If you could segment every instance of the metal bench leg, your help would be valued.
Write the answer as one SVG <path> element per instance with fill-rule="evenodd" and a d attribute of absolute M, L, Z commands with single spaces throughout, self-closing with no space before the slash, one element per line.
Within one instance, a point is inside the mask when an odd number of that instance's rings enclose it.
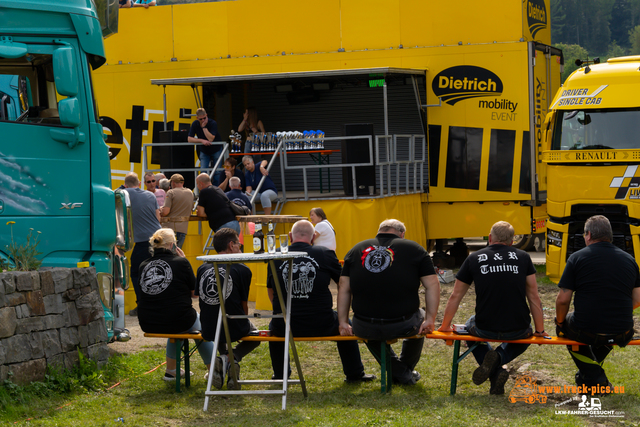
<path fill-rule="evenodd" d="M 180 363 L 182 346 L 180 340 L 172 340 L 176 345 L 176 375 L 175 373 L 176 381 L 176 392 L 180 393 L 180 384 L 181 376 Z"/>
<path fill-rule="evenodd" d="M 480 343 L 476 342 L 472 345 L 471 345 L 467 351 L 460 356 L 460 340 L 455 340 L 454 345 L 452 368 L 451 378 L 450 395 L 455 395 L 457 387 L 458 369 L 460 361 L 467 357 Z"/>
<path fill-rule="evenodd" d="M 185 361 L 185 387 L 188 388 L 190 387 L 190 362 L 189 345 L 189 341 L 190 340 L 186 339 L 183 342 L 183 349 Z"/>
<path fill-rule="evenodd" d="M 381 370 L 381 393 L 386 393 L 390 392 L 392 387 L 392 383 L 391 356 L 388 350 L 386 341 L 381 341 L 381 358 L 380 362 Z"/>

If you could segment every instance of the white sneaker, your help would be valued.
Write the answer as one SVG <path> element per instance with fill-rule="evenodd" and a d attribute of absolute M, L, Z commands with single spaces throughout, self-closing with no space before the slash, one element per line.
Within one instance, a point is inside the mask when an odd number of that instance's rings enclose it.
<path fill-rule="evenodd" d="M 166 370 L 163 380 L 168 382 L 175 381 L 176 379 L 176 370 Z M 180 369 L 180 371 L 181 379 L 185 377 L 185 373 L 184 369 Z M 193 372 L 189 372 L 189 376 L 193 376 Z"/>

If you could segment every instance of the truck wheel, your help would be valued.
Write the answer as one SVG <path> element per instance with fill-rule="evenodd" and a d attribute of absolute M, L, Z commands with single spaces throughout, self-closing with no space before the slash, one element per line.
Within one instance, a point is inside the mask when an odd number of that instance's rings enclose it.
<path fill-rule="evenodd" d="M 516 403 L 516 401 L 515 397 L 510 396 L 509 399 L 510 402 L 512 403 Z"/>
<path fill-rule="evenodd" d="M 536 400 L 534 395 L 530 395 L 527 400 L 529 404 L 533 404 L 535 401 Z"/>
<path fill-rule="evenodd" d="M 524 235 L 515 235 L 513 241 L 513 247 L 520 249 L 524 251 L 530 251 L 534 246 L 535 240 L 535 236 L 530 234 Z"/>
<path fill-rule="evenodd" d="M 546 246 L 546 237 L 545 233 L 539 233 L 534 235 L 534 239 L 533 245 L 536 252 L 545 252 Z"/>

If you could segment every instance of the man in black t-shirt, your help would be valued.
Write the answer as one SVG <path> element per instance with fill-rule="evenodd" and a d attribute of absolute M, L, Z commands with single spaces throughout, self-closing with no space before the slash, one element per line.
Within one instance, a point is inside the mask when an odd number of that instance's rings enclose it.
<path fill-rule="evenodd" d="M 462 299 L 474 282 L 476 290 L 476 314 L 468 320 L 466 326 L 470 335 L 486 338 L 513 340 L 526 338 L 534 334 L 538 336 L 548 336 L 544 330 L 544 323 L 541 302 L 538 292 L 534 266 L 529 255 L 525 252 L 511 247 L 514 235 L 514 228 L 508 222 L 500 221 L 492 226 L 489 237 L 489 246 L 468 256 L 458 272 L 452 293 L 445 309 L 442 325 L 438 330 L 442 332 L 452 331 L 452 321 Z M 490 394 L 504 394 L 504 386 L 509 377 L 508 372 L 501 366 L 513 360 L 528 348 L 528 344 L 503 343 L 494 351 L 487 342 L 480 342 L 472 352 L 480 367 L 473 372 L 472 380 L 477 386 L 490 379 Z M 535 325 L 535 333 L 530 326 L 530 306 Z"/>
<path fill-rule="evenodd" d="M 569 258 L 559 284 L 560 289 L 556 302 L 556 315 L 557 335 L 585 343 L 590 345 L 579 346 L 579 351 L 574 351 L 567 345 L 569 352 L 579 370 L 575 377 L 577 386 L 611 386 L 602 366 L 614 343 L 624 347 L 632 338 L 634 333 L 633 310 L 640 305 L 640 273 L 634 257 L 612 245 L 613 234 L 610 222 L 606 217 L 598 215 L 587 219 L 584 228 L 584 238 L 586 247 L 572 254 Z M 574 291 L 575 293 L 574 312 L 568 313 Z"/>
<path fill-rule="evenodd" d="M 229 200 L 222 190 L 212 185 L 209 175 L 204 173 L 197 176 L 196 181 L 196 185 L 199 191 L 199 196 L 197 210 L 197 215 L 201 217 L 207 217 L 211 230 L 215 232 L 222 228 L 231 228 L 239 234 L 241 232 L 239 224 L 229 204 Z"/>
<path fill-rule="evenodd" d="M 201 328 L 201 334 L 206 341 L 214 341 L 220 307 L 220 301 L 213 264 L 206 263 L 197 268 L 196 293 L 199 297 Z M 243 264 L 232 264 L 228 285 L 224 291 L 224 295 L 226 313 L 230 315 L 248 315 L 248 307 L 247 303 L 252 274 L 250 269 Z M 233 230 L 228 228 L 223 228 L 214 233 L 213 245 L 218 254 L 241 253 L 240 244 L 237 233 Z M 214 387 L 220 389 L 223 385 L 225 376 L 229 371 L 228 353 L 224 331 L 221 329 L 219 349 L 221 356 L 216 358 L 212 383 Z M 257 329 L 248 319 L 229 319 L 228 324 L 230 335 L 230 339 L 233 343 Z M 236 365 L 236 372 L 239 373 L 239 363 L 243 357 L 256 348 L 261 343 L 242 341 L 233 350 L 233 354 Z M 228 383 L 228 389 L 239 389 L 237 381 L 229 376 Z M 223 282 L 226 272 L 225 267 L 219 267 L 219 277 Z"/>
<path fill-rule="evenodd" d="M 345 258 L 338 289 L 338 313 L 341 335 L 355 335 L 368 339 L 366 345 L 377 360 L 381 361 L 381 346 L 383 341 L 433 332 L 439 302 L 440 288 L 430 256 L 423 247 L 414 242 L 404 239 L 406 229 L 403 223 L 394 219 L 388 219 L 381 223 L 376 237 L 359 243 L 351 249 Z M 420 374 L 414 370 L 421 356 L 424 338 L 404 340 L 400 357 L 396 356 L 389 344 L 386 349 L 391 355 L 392 378 L 395 383 L 413 385 L 420 379 Z M 425 289 L 426 314 L 420 307 L 418 291 L 421 284 Z M 349 308 L 352 303 L 354 313 L 353 329 L 349 323 Z"/>
<path fill-rule="evenodd" d="M 289 248 L 292 252 L 305 252 L 309 255 L 294 258 L 293 265 L 292 286 L 288 284 L 289 272 L 289 263 L 284 261 L 275 262 L 285 301 L 287 292 L 291 292 L 291 329 L 293 336 L 331 336 L 339 334 L 337 313 L 333 309 L 333 299 L 329 286 L 332 279 L 337 282 L 340 274 L 340 264 L 334 252 L 322 247 L 312 246 L 315 229 L 309 221 L 302 220 L 295 223 L 290 234 L 291 244 Z M 342 363 L 346 382 L 361 382 L 375 379 L 374 375 L 365 374 L 357 342 L 353 341 L 337 341 L 337 347 Z M 283 379 L 284 357 L 284 342 L 270 342 L 269 346 L 275 379 Z M 274 314 L 279 314 L 284 311 L 274 291 L 274 279 L 270 268 L 267 284 L 269 296 L 272 301 Z M 285 327 L 283 319 L 274 318 L 269 326 L 274 336 L 285 336 Z"/>

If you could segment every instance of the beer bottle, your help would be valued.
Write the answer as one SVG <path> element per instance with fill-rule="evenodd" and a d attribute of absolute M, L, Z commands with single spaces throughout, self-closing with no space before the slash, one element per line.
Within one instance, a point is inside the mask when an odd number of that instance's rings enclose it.
<path fill-rule="evenodd" d="M 255 231 L 253 235 L 253 244 L 254 254 L 260 254 L 264 253 L 264 235 L 262 230 L 262 226 L 261 222 L 256 222 L 255 227 Z"/>
<path fill-rule="evenodd" d="M 272 221 L 270 220 L 268 224 L 268 232 L 266 237 L 267 239 L 267 245 L 268 253 L 273 254 L 276 252 L 276 236 L 274 231 L 274 227 Z"/>

